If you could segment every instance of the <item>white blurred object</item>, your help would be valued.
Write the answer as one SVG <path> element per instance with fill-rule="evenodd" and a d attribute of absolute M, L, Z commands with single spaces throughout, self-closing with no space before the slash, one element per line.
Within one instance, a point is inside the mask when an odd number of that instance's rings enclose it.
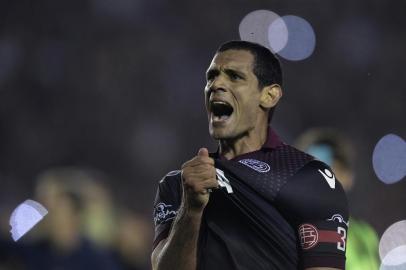
<path fill-rule="evenodd" d="M 403 179 L 406 175 L 406 142 L 402 138 L 395 134 L 387 134 L 380 139 L 374 148 L 372 160 L 373 168 L 378 178 L 383 182 L 387 184 L 392 184 L 397 182 Z"/>
<path fill-rule="evenodd" d="M 405 270 L 406 268 L 406 245 L 401 246 L 397 247 L 389 252 L 382 261 L 381 265 L 380 270 Z"/>
<path fill-rule="evenodd" d="M 289 34 L 287 26 L 285 22 L 282 18 L 277 18 L 269 25 L 268 32 L 268 39 L 271 49 L 274 53 L 278 53 L 279 52 L 286 47 L 286 46 L 288 42 Z"/>
<path fill-rule="evenodd" d="M 38 223 L 39 223 L 48 212 L 41 204 L 35 201 L 28 199 L 19 205 L 13 212 L 10 218 L 10 224 L 12 228 L 10 232 L 14 241 L 17 241 L 24 235 L 29 231 Z"/>
<path fill-rule="evenodd" d="M 279 18 L 273 22 L 268 31 L 269 39 L 270 42 L 279 48 L 278 55 L 288 60 L 293 61 L 298 61 L 303 60 L 311 56 L 315 48 L 316 42 L 316 38 L 314 30 L 310 23 L 303 18 L 298 16 L 291 15 L 287 15 Z M 277 39 L 282 39 L 281 44 L 276 43 L 271 41 Z M 287 38 L 286 36 L 286 32 L 285 27 L 287 27 Z M 287 39 L 287 43 L 283 40 Z M 283 47 L 280 46 L 285 43 Z"/>
<path fill-rule="evenodd" d="M 241 40 L 257 43 L 268 48 L 273 52 L 286 59 L 292 61 L 299 61 L 310 57 L 315 49 L 316 43 L 316 38 L 314 30 L 309 22 L 299 16 L 289 15 L 281 17 L 277 14 L 268 10 L 255 10 L 246 15 L 239 24 L 239 32 Z"/>
<path fill-rule="evenodd" d="M 269 26 L 277 19 L 281 17 L 274 12 L 267 10 L 256 10 L 251 12 L 244 17 L 240 23 L 239 28 L 239 32 L 241 40 L 257 43 L 270 49 L 273 50 L 269 43 L 268 36 Z M 281 20 L 282 24 L 278 24 L 279 28 L 283 28 L 284 22 Z M 284 46 L 284 44 L 278 44 L 276 47 Z"/>
<path fill-rule="evenodd" d="M 402 246 L 406 246 L 406 220 L 402 220 L 395 223 L 386 229 L 382 236 L 380 240 L 379 247 L 379 254 L 382 261 L 385 259 L 390 252 L 398 247 Z M 386 259 L 388 260 L 392 260 L 391 258 L 397 254 L 399 253 L 395 253 L 395 255 L 391 255 L 390 259 Z M 404 255 L 406 259 L 406 252 Z"/>

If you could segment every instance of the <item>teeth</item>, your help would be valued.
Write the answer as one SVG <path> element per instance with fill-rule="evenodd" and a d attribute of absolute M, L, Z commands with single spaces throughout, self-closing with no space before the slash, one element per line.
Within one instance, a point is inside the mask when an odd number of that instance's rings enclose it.
<path fill-rule="evenodd" d="M 212 116 L 214 122 L 215 121 L 224 121 L 228 119 L 230 117 L 225 115 L 219 116 L 212 115 L 214 116 Z"/>
<path fill-rule="evenodd" d="M 222 101 L 213 101 L 212 100 L 211 105 L 218 104 L 220 104 L 228 106 L 231 106 L 227 103 Z"/>
<path fill-rule="evenodd" d="M 211 103 L 216 104 L 221 104 L 228 105 L 226 102 L 218 101 L 214 101 Z"/>

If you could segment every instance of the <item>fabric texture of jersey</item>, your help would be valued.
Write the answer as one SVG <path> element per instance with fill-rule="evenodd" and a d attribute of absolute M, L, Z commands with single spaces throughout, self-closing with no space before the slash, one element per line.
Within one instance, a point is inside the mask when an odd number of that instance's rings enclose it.
<path fill-rule="evenodd" d="M 262 149 L 228 160 L 215 153 L 210 155 L 214 158 L 219 180 L 223 179 L 227 184 L 211 193 L 209 202 L 204 211 L 198 242 L 198 269 L 300 269 L 310 267 L 334 267 L 344 269 L 345 259 L 346 238 L 348 226 L 348 214 L 346 197 L 341 186 L 328 166 L 308 155 L 280 141 L 270 129 L 268 140 Z M 165 176 L 159 183 L 154 210 L 155 232 L 154 247 L 163 239 L 167 237 L 181 202 L 182 184 L 180 171 L 174 171 Z"/>

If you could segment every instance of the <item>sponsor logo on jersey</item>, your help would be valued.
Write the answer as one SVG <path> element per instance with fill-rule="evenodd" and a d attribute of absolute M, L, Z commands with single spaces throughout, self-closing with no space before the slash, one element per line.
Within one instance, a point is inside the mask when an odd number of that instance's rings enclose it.
<path fill-rule="evenodd" d="M 318 171 L 320 172 L 327 182 L 330 187 L 330 188 L 335 189 L 335 177 L 333 173 L 329 170 L 328 169 L 324 169 L 324 173 L 323 171 L 319 169 Z"/>
<path fill-rule="evenodd" d="M 155 207 L 153 212 L 154 220 L 155 224 L 161 224 L 176 217 L 177 211 L 172 209 L 173 206 L 168 204 L 162 203 L 158 203 Z"/>
<path fill-rule="evenodd" d="M 318 242 L 319 238 L 319 234 L 317 228 L 314 226 L 310 224 L 303 224 L 299 227 L 298 231 L 299 231 L 300 242 L 302 249 L 307 250 L 312 248 L 316 246 Z"/>
<path fill-rule="evenodd" d="M 266 163 L 258 160 L 252 159 L 243 159 L 239 161 L 239 162 L 253 169 L 258 172 L 263 173 L 269 172 L 270 171 L 270 167 L 269 164 Z"/>
<path fill-rule="evenodd" d="M 343 215 L 338 214 L 334 214 L 331 218 L 327 219 L 327 221 L 333 221 L 345 224 L 348 228 L 349 224 L 349 221 L 346 222 L 342 216 Z"/>

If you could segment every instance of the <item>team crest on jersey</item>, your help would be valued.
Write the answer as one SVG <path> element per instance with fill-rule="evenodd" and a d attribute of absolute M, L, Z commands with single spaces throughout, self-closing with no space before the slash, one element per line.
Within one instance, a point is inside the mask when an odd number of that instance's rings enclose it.
<path fill-rule="evenodd" d="M 172 209 L 173 206 L 168 204 L 162 203 L 158 203 L 155 207 L 153 212 L 154 220 L 155 224 L 161 224 L 176 217 L 177 211 Z"/>
<path fill-rule="evenodd" d="M 300 243 L 302 248 L 302 249 L 307 250 L 312 248 L 316 246 L 319 240 L 319 232 L 316 227 L 310 224 L 302 224 L 299 228 Z"/>
<path fill-rule="evenodd" d="M 239 161 L 239 162 L 253 169 L 258 172 L 263 173 L 269 172 L 270 171 L 270 167 L 269 164 L 266 163 L 258 160 L 252 159 L 243 159 Z"/>

